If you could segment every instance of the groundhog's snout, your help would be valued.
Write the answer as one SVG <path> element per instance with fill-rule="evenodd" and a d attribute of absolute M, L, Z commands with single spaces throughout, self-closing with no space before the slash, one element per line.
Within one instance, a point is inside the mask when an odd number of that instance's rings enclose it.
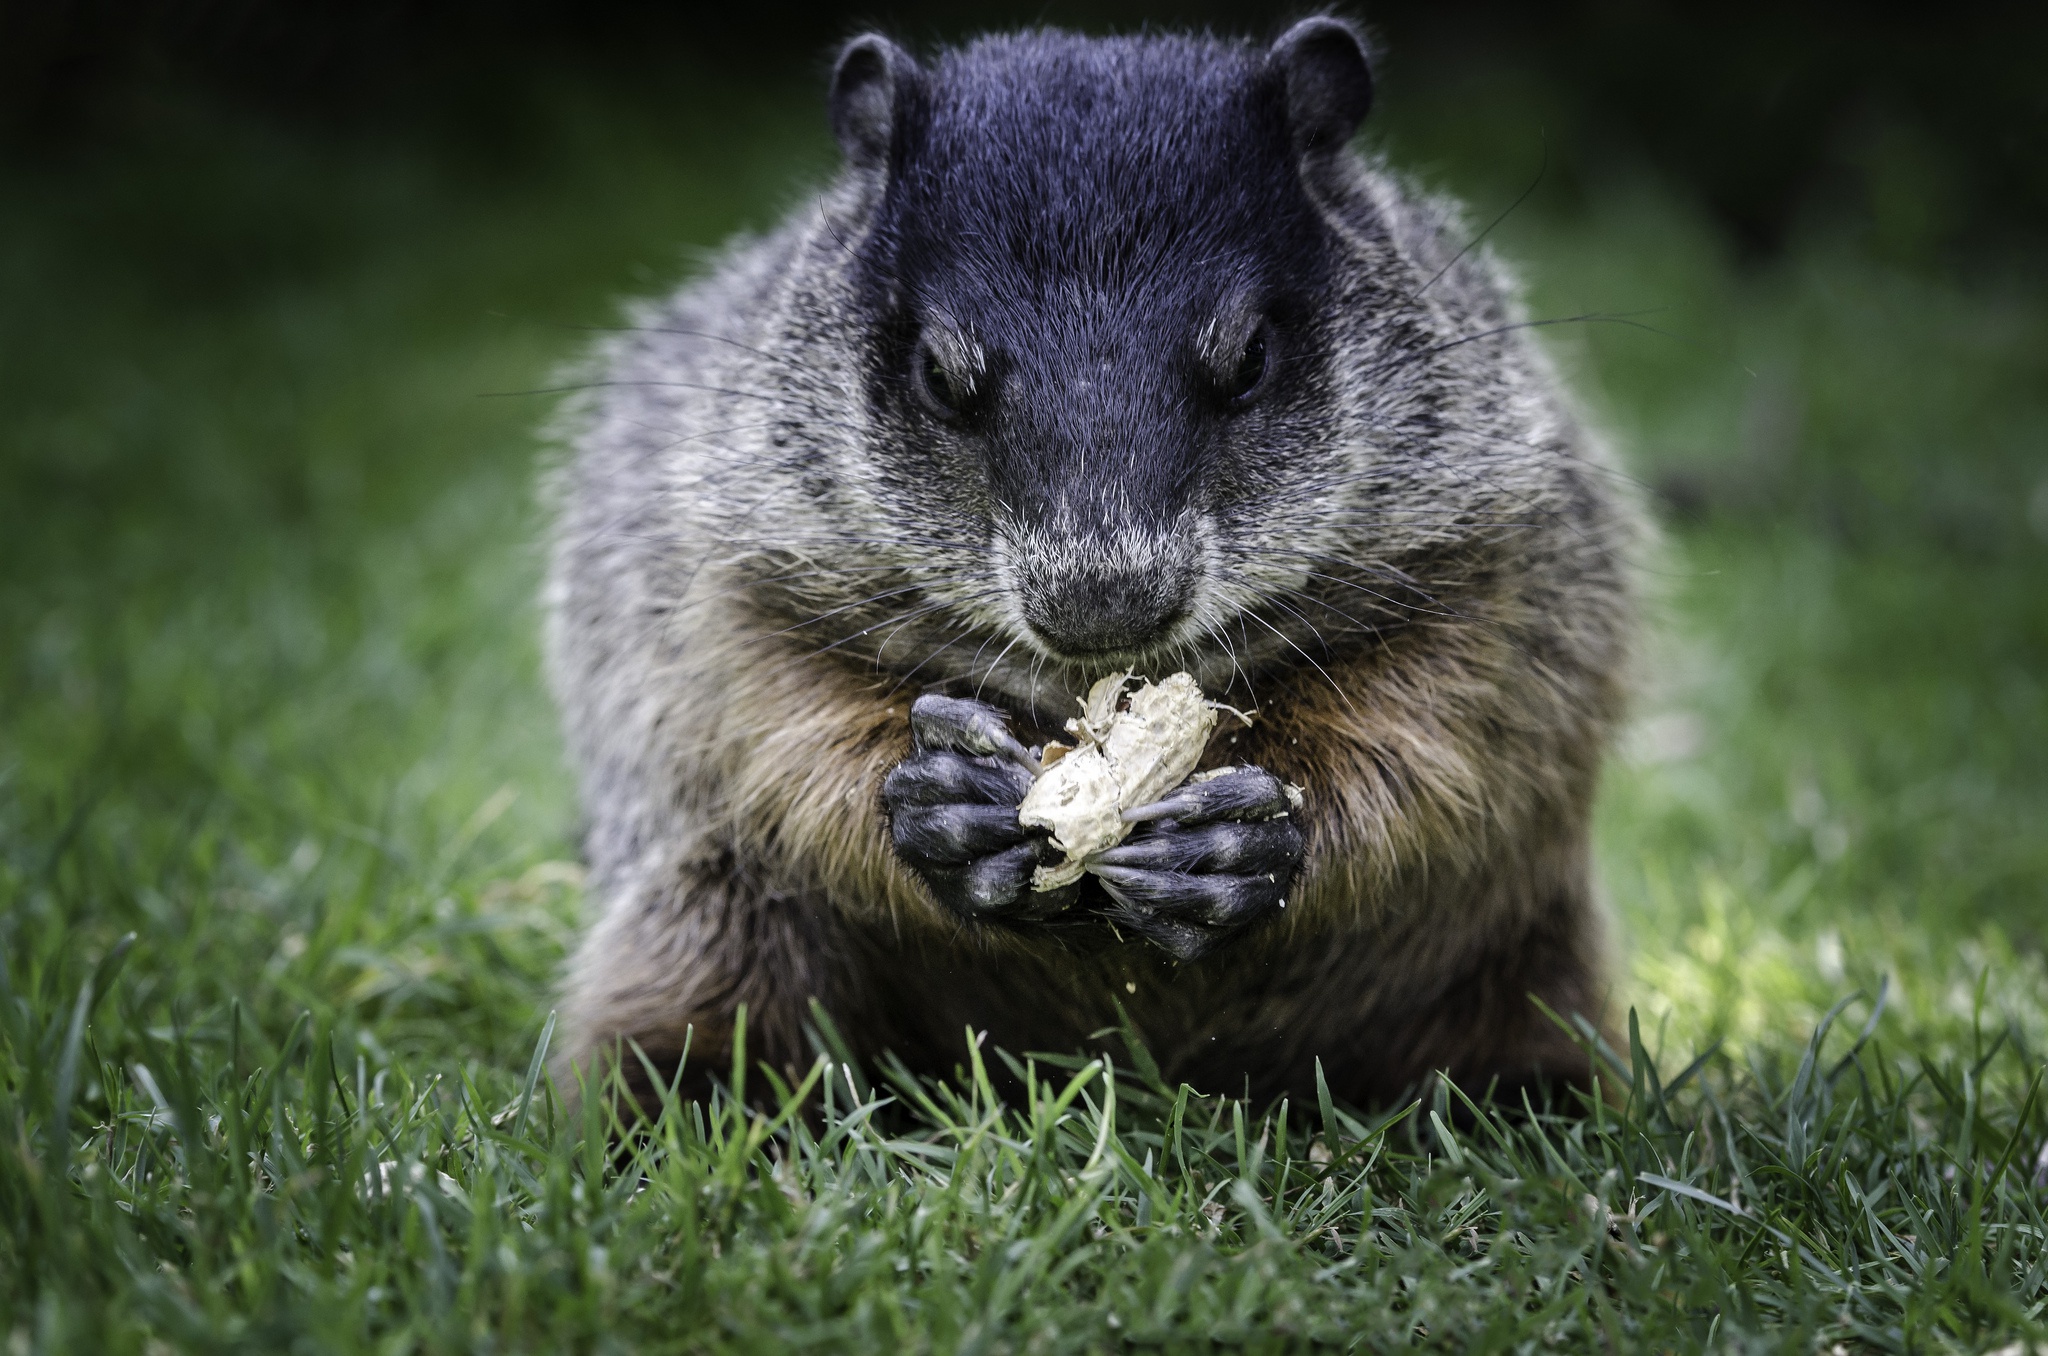
<path fill-rule="evenodd" d="M 1187 615 L 1188 581 L 1163 577 L 1132 581 L 1080 573 L 1066 577 L 1049 587 L 1026 590 L 1021 609 L 1028 626 L 1045 647 L 1062 657 L 1076 659 L 1141 653 L 1163 643 Z"/>
<path fill-rule="evenodd" d="M 1008 544 L 1005 576 L 1014 604 L 1033 642 L 1059 659 L 1131 658 L 1173 642 L 1192 611 L 1200 581 L 1200 555 L 1189 533 L 1128 529 L 1103 532 L 1052 529 L 1017 534 Z"/>

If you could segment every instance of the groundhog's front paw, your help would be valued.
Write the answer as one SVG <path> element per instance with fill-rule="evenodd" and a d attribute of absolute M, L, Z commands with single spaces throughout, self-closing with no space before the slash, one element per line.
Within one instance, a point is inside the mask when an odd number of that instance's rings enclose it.
<path fill-rule="evenodd" d="M 917 872 L 941 903 L 968 918 L 1026 922 L 1066 911 L 1077 895 L 1076 886 L 1052 892 L 1032 892 L 1029 878 L 1039 862 L 1057 857 L 1043 834 L 1026 831 L 1018 822 L 1017 806 L 1034 781 L 1036 760 L 1009 732 L 1005 716 L 996 708 L 974 701 L 930 695 L 919 698 L 910 709 L 915 752 L 889 772 L 882 789 L 897 853 Z"/>
<path fill-rule="evenodd" d="M 1115 902 L 1105 915 L 1121 929 L 1130 929 L 1181 960 L 1196 960 L 1281 904 L 1301 865 L 1305 843 L 1290 813 L 1298 806 L 1297 793 L 1263 769 L 1241 766 L 1207 779 L 1190 782 L 1160 802 L 1127 813 L 1126 819 L 1142 822 L 1131 838 L 1095 858 L 1089 866 Z"/>

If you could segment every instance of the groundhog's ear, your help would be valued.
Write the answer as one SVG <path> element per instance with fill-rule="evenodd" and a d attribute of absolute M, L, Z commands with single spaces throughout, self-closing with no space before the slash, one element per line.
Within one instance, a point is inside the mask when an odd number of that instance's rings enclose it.
<path fill-rule="evenodd" d="M 833 74 L 828 103 L 831 127 L 849 164 L 860 169 L 878 169 L 886 164 L 896 117 L 899 90 L 918 73 L 914 58 L 886 38 L 872 33 L 855 38 L 842 49 Z"/>
<path fill-rule="evenodd" d="M 1273 44 L 1269 59 L 1282 80 L 1289 122 L 1297 152 L 1304 155 L 1327 156 L 1345 147 L 1371 108 L 1374 86 L 1364 39 L 1352 25 L 1333 17 L 1319 16 L 1298 21 Z"/>

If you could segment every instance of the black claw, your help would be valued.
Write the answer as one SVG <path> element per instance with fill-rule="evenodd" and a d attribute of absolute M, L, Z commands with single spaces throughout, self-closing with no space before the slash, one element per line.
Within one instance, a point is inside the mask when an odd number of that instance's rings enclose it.
<path fill-rule="evenodd" d="M 905 807 L 892 816 L 892 837 L 899 852 L 910 858 L 945 864 L 966 863 L 1015 846 L 1024 840 L 1026 830 L 1019 824 L 1014 808 L 1001 805 L 950 804 L 925 807 Z"/>
<path fill-rule="evenodd" d="M 961 916 L 976 921 L 1014 923 L 1042 921 L 1069 911 L 1079 898 L 1078 884 L 1043 893 L 1029 888 L 1032 873 L 1044 854 L 1044 842 L 1035 838 L 1017 846 L 957 865 L 926 862 L 914 864 L 940 903 Z"/>
<path fill-rule="evenodd" d="M 1031 774 L 1010 762 L 993 758 L 980 758 L 944 751 L 917 754 L 894 767 L 884 781 L 883 796 L 893 812 L 909 807 L 966 803 L 1011 806 L 1018 804 L 1033 782 Z"/>
<path fill-rule="evenodd" d="M 1290 879 L 1303 853 L 1300 830 L 1289 820 L 1279 819 L 1245 823 L 1223 822 L 1190 829 L 1161 825 L 1095 857 L 1092 864 L 1156 871 L 1213 872 L 1253 875 L 1271 874 Z"/>
<path fill-rule="evenodd" d="M 1178 961 L 1187 962 L 1198 960 L 1213 950 L 1231 934 L 1222 930 L 1202 927 L 1177 920 L 1150 915 L 1134 908 L 1111 910 L 1107 916 L 1114 924 L 1161 948 Z"/>
<path fill-rule="evenodd" d="M 1028 888 L 1028 877 L 1026 887 L 1017 898 L 1012 912 L 1006 916 L 1009 921 L 1042 921 L 1069 912 L 1078 900 L 1081 889 L 1078 882 L 1050 891 L 1038 891 Z"/>
<path fill-rule="evenodd" d="M 1285 814 L 1294 806 L 1285 783 L 1260 767 L 1240 766 L 1202 780 L 1188 782 L 1158 802 L 1124 812 L 1126 822 L 1142 822 L 1171 818 L 1185 826 L 1223 820 L 1262 820 Z"/>
<path fill-rule="evenodd" d="M 1026 843 L 985 857 L 968 867 L 968 902 L 981 912 L 997 912 L 1019 903 L 1021 896 L 1027 893 L 1032 870 L 1038 864 L 1039 854 L 1036 844 Z"/>
<path fill-rule="evenodd" d="M 943 903 L 970 917 L 1000 916 L 1021 907 L 1028 907 L 1029 879 L 1039 855 L 1036 843 L 1026 843 L 956 867 L 931 867 L 925 873 Z"/>
<path fill-rule="evenodd" d="M 969 754 L 1004 757 L 1035 774 L 1039 767 L 1035 758 L 1008 730 L 1008 717 L 998 708 L 976 701 L 926 693 L 912 704 L 910 715 L 913 737 L 921 750 L 948 749 Z"/>
<path fill-rule="evenodd" d="M 1115 866 L 1096 866 L 1093 871 L 1117 899 L 1132 908 L 1149 910 L 1174 918 L 1225 927 L 1239 926 L 1280 902 L 1286 882 L 1268 876 L 1211 875 L 1165 871 L 1147 871 Z"/>

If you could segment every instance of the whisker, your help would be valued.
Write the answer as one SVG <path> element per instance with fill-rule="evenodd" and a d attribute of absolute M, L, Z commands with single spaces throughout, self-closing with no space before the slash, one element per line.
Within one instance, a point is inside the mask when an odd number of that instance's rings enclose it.
<path fill-rule="evenodd" d="M 992 586 L 959 598 L 950 600 L 952 606 L 962 607 L 992 595 L 999 590 L 999 586 Z M 906 619 L 896 627 L 877 649 L 876 666 L 881 665 L 881 656 L 905 626 L 910 625 L 910 619 Z M 977 626 L 970 621 L 966 633 L 971 635 Z"/>
<path fill-rule="evenodd" d="M 1241 667 L 1235 648 L 1231 646 L 1220 627 L 1211 625 L 1204 627 L 1205 633 L 1213 637 L 1231 662 L 1233 673 L 1233 679 L 1230 686 L 1234 687 L 1236 678 L 1243 678 L 1251 706 L 1256 708 L 1258 704 L 1255 687 L 1249 674 Z"/>
<path fill-rule="evenodd" d="M 567 324 L 554 322 L 541 322 L 554 328 L 578 332 L 599 333 L 659 334 L 703 339 L 722 343 L 778 364 L 801 370 L 801 365 L 788 356 L 750 345 L 727 336 L 711 332 L 677 327 L 659 326 Z"/>
<path fill-rule="evenodd" d="M 1339 510 L 1316 515 L 1319 522 L 1341 522 L 1352 526 L 1373 527 L 1439 528 L 1534 529 L 1544 524 L 1510 520 L 1459 518 L 1427 519 L 1400 519 L 1381 514 Z"/>
<path fill-rule="evenodd" d="M 984 672 L 975 689 L 975 699 L 979 700 L 986 682 L 1010 651 L 1022 637 L 1014 634 Z"/>
<path fill-rule="evenodd" d="M 973 634 L 975 628 L 969 628 L 963 635 L 947 641 L 930 652 L 923 660 L 901 675 L 895 683 L 884 693 L 885 698 L 902 689 L 914 677 L 916 673 L 962 639 Z M 990 640 L 997 633 L 991 631 Z M 988 642 L 983 641 L 984 649 Z M 881 655 L 878 649 L 878 662 Z M 886 649 L 887 641 L 882 648 Z M 969 666 L 971 672 L 972 661 Z"/>
<path fill-rule="evenodd" d="M 1553 525 L 1563 526 L 1586 540 L 1583 529 L 1553 509 L 1544 508 L 1533 496 L 1508 489 L 1485 476 L 1473 464 L 1450 462 L 1423 447 L 1404 444 L 1400 450 L 1405 455 L 1420 459 L 1456 477 L 1455 483 L 1463 485 L 1480 485 L 1549 521 Z M 1329 488 L 1376 475 L 1372 470 L 1363 470 L 1348 476 L 1322 482 Z M 1382 424 L 1375 426 L 1381 429 L 1413 428 L 1413 424 Z M 1534 527 L 1540 524 L 1511 524 L 1517 527 Z M 1450 526 L 1463 526 L 1456 519 Z M 1395 525 L 1420 526 L 1421 524 L 1390 524 Z"/>
<path fill-rule="evenodd" d="M 1358 375 L 1370 376 L 1408 366 L 1454 348 L 1515 332 L 1572 324 L 1616 324 L 1676 339 L 1682 338 L 1636 320 L 1636 316 L 1656 313 L 1664 308 L 1648 308 L 1640 311 L 1615 313 L 1591 312 L 1570 316 L 1542 318 L 1508 323 L 1460 335 L 1368 367 Z"/>
<path fill-rule="evenodd" d="M 1282 586 L 1282 591 L 1333 612 L 1353 625 L 1359 632 L 1369 634 L 1378 640 L 1382 637 L 1382 629 L 1375 625 L 1361 621 L 1326 600 L 1305 591 Z"/>
<path fill-rule="evenodd" d="M 1548 149 L 1547 134 L 1541 134 L 1541 157 L 1536 174 L 1519 195 L 1482 230 L 1453 255 L 1451 259 L 1410 296 L 1412 300 L 1417 300 L 1469 253 L 1481 243 L 1530 197 L 1543 180 L 1548 166 Z"/>
<path fill-rule="evenodd" d="M 1304 570 L 1306 575 L 1358 591 L 1385 603 L 1405 616 L 1417 615 L 1438 617 L 1497 629 L 1514 644 L 1513 633 L 1498 620 L 1460 611 L 1451 607 L 1427 589 L 1408 579 L 1402 583 L 1434 605 L 1427 607 L 1393 598 L 1354 581 L 1312 570 Z M 1292 556 L 1324 560 L 1349 567 L 1364 568 L 1338 558 L 1303 551 L 1263 550 L 1256 553 L 1268 556 Z"/>
<path fill-rule="evenodd" d="M 1318 672 L 1353 713 L 1357 715 L 1357 708 L 1348 695 L 1316 660 L 1285 634 L 1254 612 L 1247 610 L 1240 612 L 1240 618 L 1247 617 L 1265 627 L 1284 643 L 1301 655 Z"/>
<path fill-rule="evenodd" d="M 956 539 L 905 535 L 887 536 L 862 536 L 836 533 L 780 532 L 775 534 L 749 537 L 731 537 L 728 529 L 736 524 L 720 525 L 721 544 L 739 541 L 774 550 L 791 544 L 865 546 L 918 546 L 978 552 L 986 549 L 979 543 Z"/>
<path fill-rule="evenodd" d="M 1359 571 L 1415 594 L 1436 607 L 1446 609 L 1442 615 L 1473 621 L 1485 620 L 1457 612 L 1411 574 L 1390 566 L 1295 548 L 1245 546 L 1239 548 L 1249 555 L 1264 558 L 1320 561 L 1346 569 Z M 1372 589 L 1351 579 L 1302 567 L 1293 567 L 1300 568 L 1305 576 L 1320 579 L 1365 593 L 1403 613 L 1429 613 L 1431 609 Z"/>
<path fill-rule="evenodd" d="M 1498 619 L 1461 611 L 1451 607 L 1418 583 L 1409 580 L 1405 585 L 1436 605 L 1427 607 L 1397 601 L 1355 582 L 1313 571 L 1305 571 L 1309 575 L 1365 593 L 1401 610 L 1407 620 L 1417 616 L 1440 618 L 1445 621 L 1467 624 L 1490 630 L 1512 649 L 1526 658 L 1535 658 L 1516 630 Z M 1291 554 L 1324 559 L 1342 565 L 1353 565 L 1340 558 L 1321 556 L 1306 552 L 1268 552 L 1264 554 Z"/>
<path fill-rule="evenodd" d="M 698 594 L 693 599 L 686 594 L 679 594 L 677 602 L 669 609 L 671 613 L 678 614 L 764 585 L 808 578 L 895 573 L 901 572 L 902 567 L 894 565 L 824 567 L 753 578 L 707 593 Z"/>
<path fill-rule="evenodd" d="M 885 626 L 908 621 L 955 605 L 954 601 L 943 600 L 930 603 L 922 607 L 884 619 L 807 653 L 802 658 L 812 658 L 829 652 L 871 634 Z M 985 592 L 960 601 L 971 601 L 980 596 L 987 596 Z"/>
<path fill-rule="evenodd" d="M 893 589 L 882 591 L 828 610 L 779 630 L 767 633 L 772 636 L 786 635 L 863 606 L 889 598 L 922 590 L 925 586 L 923 582 L 917 582 Z"/>
<path fill-rule="evenodd" d="M 1534 452 L 1544 456 L 1573 461 L 1591 471 L 1606 475 L 1644 490 L 1654 489 L 1650 484 L 1594 457 L 1574 450 L 1563 443 L 1541 443 L 1466 425 L 1443 425 L 1441 430 L 1462 437 L 1472 437 Z M 1378 422 L 1375 427 L 1383 429 L 1426 428 L 1436 432 L 1437 426 L 1425 426 L 1416 421 Z"/>
<path fill-rule="evenodd" d="M 1334 653 L 1328 641 L 1314 625 L 1300 612 L 1277 598 L 1269 597 L 1266 601 L 1285 610 L 1291 615 L 1300 620 L 1325 651 L 1326 656 L 1334 657 Z"/>

